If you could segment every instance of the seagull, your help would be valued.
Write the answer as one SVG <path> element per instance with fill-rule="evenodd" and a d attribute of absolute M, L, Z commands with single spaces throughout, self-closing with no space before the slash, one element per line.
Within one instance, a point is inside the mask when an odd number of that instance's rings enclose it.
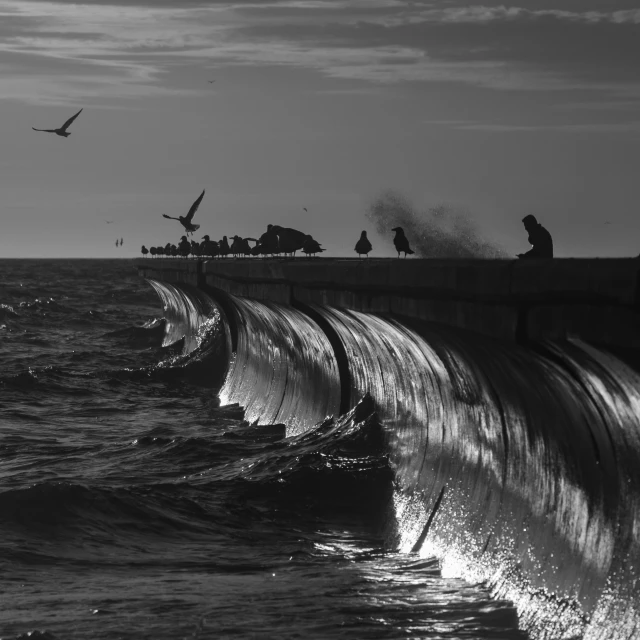
<path fill-rule="evenodd" d="M 406 258 L 407 254 L 414 254 L 414 251 L 410 249 L 408 240 L 405 235 L 403 230 L 400 226 L 392 229 L 396 234 L 393 240 L 396 249 L 398 253 L 398 258 L 400 257 L 400 253 L 404 252 Z"/>
<path fill-rule="evenodd" d="M 173 217 L 163 214 L 164 218 L 179 220 L 182 225 L 185 229 L 187 234 L 191 233 L 192 235 L 198 228 L 199 230 L 200 225 L 192 223 L 192 220 L 205 194 L 205 189 L 201 194 L 194 203 L 193 203 L 186 216 Z"/>
<path fill-rule="evenodd" d="M 358 254 L 359 258 L 364 253 L 368 258 L 368 253 L 372 250 L 372 246 L 370 242 L 367 237 L 367 233 L 366 230 L 363 230 L 359 239 L 355 246 L 355 250 Z"/>
<path fill-rule="evenodd" d="M 82 111 L 82 109 L 66 121 L 61 127 L 57 129 L 47 130 L 42 129 L 32 128 L 35 131 L 39 131 L 55 133 L 56 135 L 67 138 L 70 134 L 67 130 L 69 127 Z"/>
<path fill-rule="evenodd" d="M 318 253 L 326 251 L 321 246 L 311 235 L 307 235 L 302 249 L 303 252 L 308 255 L 314 255 Z"/>
<path fill-rule="evenodd" d="M 209 80 L 208 82 L 211 84 L 215 83 L 216 80 Z"/>
<path fill-rule="evenodd" d="M 303 209 L 306 213 L 308 211 L 306 207 L 303 207 Z"/>

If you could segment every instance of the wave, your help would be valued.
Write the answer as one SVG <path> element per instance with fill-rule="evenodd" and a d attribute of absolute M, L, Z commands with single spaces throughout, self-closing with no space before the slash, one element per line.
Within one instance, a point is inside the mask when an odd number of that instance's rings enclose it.
<path fill-rule="evenodd" d="M 218 335 L 225 338 L 229 364 L 220 393 L 221 402 L 242 404 L 249 423 L 285 424 L 289 437 L 319 437 L 314 427 L 357 407 L 361 399 L 371 396 L 394 481 L 387 544 L 403 551 L 438 557 L 444 574 L 488 583 L 496 596 L 515 602 L 522 626 L 532 637 L 547 640 L 580 636 L 630 639 L 640 625 L 640 537 L 640 469 L 640 375 L 619 357 L 578 341 L 521 346 L 435 324 L 313 305 L 284 306 L 150 281 L 162 299 L 168 321 L 164 342 L 184 340 L 183 358 L 196 351 L 202 328 L 215 317 L 221 324 Z"/>

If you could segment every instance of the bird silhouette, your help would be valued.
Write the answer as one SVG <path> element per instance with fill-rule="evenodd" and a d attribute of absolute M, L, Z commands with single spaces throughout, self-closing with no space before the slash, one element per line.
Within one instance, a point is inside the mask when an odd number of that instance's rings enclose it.
<path fill-rule="evenodd" d="M 364 229 L 361 233 L 361 236 L 355 246 L 355 250 L 358 254 L 359 258 L 362 254 L 366 254 L 368 258 L 368 253 L 372 250 L 372 246 L 370 242 L 367 237 L 367 233 Z"/>
<path fill-rule="evenodd" d="M 209 80 L 208 82 L 211 84 L 215 83 L 217 81 L 215 80 Z"/>
<path fill-rule="evenodd" d="M 111 220 L 111 221 L 107 220 L 106 222 L 107 224 L 111 224 L 115 221 Z"/>
<path fill-rule="evenodd" d="M 34 131 L 49 132 L 54 133 L 59 136 L 67 138 L 71 133 L 67 131 L 69 127 L 82 111 L 82 109 L 66 121 L 60 128 L 51 130 L 32 128 Z"/>
<path fill-rule="evenodd" d="M 306 213 L 308 211 L 306 207 L 303 207 L 303 209 Z"/>
<path fill-rule="evenodd" d="M 325 249 L 321 248 L 321 244 L 316 241 L 311 235 L 307 235 L 304 242 L 302 249 L 303 252 L 308 255 L 314 255 L 321 252 L 325 251 Z"/>
<path fill-rule="evenodd" d="M 271 225 L 271 230 L 277 234 L 278 238 L 278 244 L 280 252 L 287 254 L 291 254 L 295 256 L 295 251 L 302 249 L 307 236 L 307 234 L 291 228 L 284 228 L 278 225 Z"/>
<path fill-rule="evenodd" d="M 201 226 L 198 224 L 193 224 L 192 220 L 205 194 L 205 189 L 203 191 L 190 208 L 186 216 L 173 217 L 163 214 L 164 218 L 178 220 L 182 225 L 184 227 L 187 234 L 193 234 Z"/>
<path fill-rule="evenodd" d="M 143 244 L 141 248 L 141 253 L 142 253 L 145 258 L 149 252 L 149 251 Z"/>
<path fill-rule="evenodd" d="M 398 257 L 400 257 L 400 253 L 404 251 L 406 259 L 407 254 L 414 254 L 414 251 L 410 249 L 409 243 L 401 227 L 398 227 L 391 229 L 397 233 L 396 234 L 393 240 L 396 249 L 398 253 Z"/>

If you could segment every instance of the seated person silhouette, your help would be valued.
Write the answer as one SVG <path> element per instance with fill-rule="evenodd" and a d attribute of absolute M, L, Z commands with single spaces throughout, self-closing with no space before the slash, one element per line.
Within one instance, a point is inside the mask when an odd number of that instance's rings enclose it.
<path fill-rule="evenodd" d="M 524 226 L 528 233 L 528 240 L 532 247 L 529 251 L 523 254 L 517 254 L 517 258 L 553 258 L 553 243 L 551 235 L 542 225 L 538 223 L 534 215 L 527 215 L 522 219 Z"/>

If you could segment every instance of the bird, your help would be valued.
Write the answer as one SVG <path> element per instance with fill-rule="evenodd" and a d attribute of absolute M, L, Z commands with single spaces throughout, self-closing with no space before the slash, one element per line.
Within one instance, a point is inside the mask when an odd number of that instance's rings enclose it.
<path fill-rule="evenodd" d="M 111 224 L 115 221 L 111 220 L 111 221 L 107 220 L 106 222 L 107 224 Z"/>
<path fill-rule="evenodd" d="M 398 257 L 400 257 L 400 253 L 404 251 L 406 259 L 407 254 L 414 254 L 414 251 L 410 249 L 408 240 L 405 235 L 403 229 L 400 227 L 396 227 L 391 230 L 397 232 L 393 240 L 396 249 L 398 253 Z"/>
<path fill-rule="evenodd" d="M 308 211 L 306 207 L 303 207 L 303 209 L 305 212 L 309 212 Z"/>
<path fill-rule="evenodd" d="M 69 127 L 82 111 L 82 109 L 66 121 L 60 128 L 56 129 L 47 130 L 43 129 L 31 128 L 35 131 L 50 132 L 62 137 L 67 137 L 72 134 L 66 130 L 69 128 Z"/>
<path fill-rule="evenodd" d="M 271 230 L 277 234 L 279 242 L 279 251 L 286 254 L 293 254 L 295 257 L 295 252 L 303 247 L 307 234 L 291 228 L 286 228 L 276 225 L 272 225 Z"/>
<path fill-rule="evenodd" d="M 142 253 L 145 258 L 149 252 L 149 251 L 143 244 L 141 248 L 141 253 Z"/>
<path fill-rule="evenodd" d="M 121 236 L 120 241 L 120 246 L 124 245 L 123 244 L 123 239 Z"/>
<path fill-rule="evenodd" d="M 186 216 L 173 217 L 165 214 L 162 214 L 164 218 L 179 220 L 182 225 L 185 229 L 187 234 L 193 234 L 201 226 L 198 224 L 193 224 L 192 220 L 205 194 L 205 189 L 203 191 L 190 208 Z"/>
<path fill-rule="evenodd" d="M 229 248 L 228 240 L 226 235 L 225 234 L 221 240 L 220 240 L 218 244 L 219 248 L 219 252 L 222 257 L 229 255 L 230 251 L 230 246 Z"/>
<path fill-rule="evenodd" d="M 216 80 L 209 80 L 208 82 L 211 84 L 215 83 Z"/>
<path fill-rule="evenodd" d="M 361 236 L 355 246 L 355 250 L 358 254 L 359 258 L 364 253 L 368 258 L 368 253 L 372 250 L 372 246 L 370 242 L 367 237 L 367 233 L 365 229 L 361 232 Z"/>
<path fill-rule="evenodd" d="M 261 235 L 256 244 L 251 250 L 251 255 L 271 255 L 279 253 L 279 241 L 278 236 L 270 223 L 267 227 L 267 231 Z"/>
<path fill-rule="evenodd" d="M 182 257 L 187 258 L 191 251 L 191 245 L 187 239 L 186 235 L 182 235 L 178 248 L 179 253 Z"/>
<path fill-rule="evenodd" d="M 311 235 L 307 235 L 304 242 L 302 249 L 303 252 L 308 255 L 313 255 L 325 251 L 321 246 Z"/>

